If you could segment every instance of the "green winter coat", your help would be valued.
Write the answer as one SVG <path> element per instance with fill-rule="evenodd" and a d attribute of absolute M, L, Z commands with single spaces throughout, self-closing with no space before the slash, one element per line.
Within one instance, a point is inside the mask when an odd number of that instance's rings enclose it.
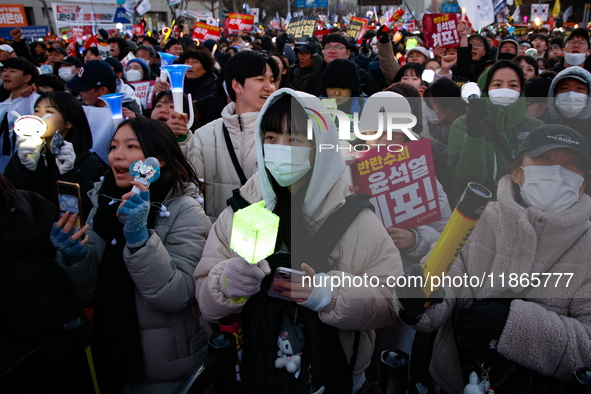
<path fill-rule="evenodd" d="M 448 163 L 454 183 L 454 195 L 450 200 L 450 206 L 454 207 L 469 182 L 477 182 L 495 192 L 498 180 L 502 177 L 502 173 L 512 159 L 508 159 L 503 153 L 504 150 L 508 156 L 515 158 L 522 142 L 528 133 L 543 122 L 525 115 L 526 107 L 524 89 L 522 89 L 520 97 L 516 103 L 506 107 L 495 105 L 490 102 L 486 86 L 488 70 L 478 78 L 478 84 L 482 91 L 482 97 L 485 98 L 488 114 L 485 120 L 487 127 L 485 135 L 481 137 L 471 137 L 467 133 L 466 115 L 457 118 L 451 126 L 448 141 Z"/>

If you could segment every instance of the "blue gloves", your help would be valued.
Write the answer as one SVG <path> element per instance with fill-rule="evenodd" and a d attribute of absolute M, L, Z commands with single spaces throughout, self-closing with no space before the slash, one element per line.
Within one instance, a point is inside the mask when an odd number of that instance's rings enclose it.
<path fill-rule="evenodd" d="M 61 227 L 57 227 L 54 222 L 53 228 L 50 234 L 50 239 L 56 249 L 62 252 L 67 263 L 72 264 L 78 263 L 84 259 L 88 253 L 87 248 L 80 243 L 83 237 L 73 242 L 70 236 L 74 234 L 74 231 L 64 232 Z"/>
<path fill-rule="evenodd" d="M 147 227 L 147 221 L 150 208 L 149 191 L 143 191 L 138 194 L 134 194 L 127 200 L 123 206 L 118 209 L 119 217 L 119 221 L 125 224 L 123 230 L 126 241 L 129 248 L 140 248 L 146 243 L 149 237 L 149 233 Z"/>

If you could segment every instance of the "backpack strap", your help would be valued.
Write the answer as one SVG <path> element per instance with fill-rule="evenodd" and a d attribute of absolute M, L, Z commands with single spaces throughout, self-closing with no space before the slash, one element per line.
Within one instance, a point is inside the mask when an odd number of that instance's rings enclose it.
<path fill-rule="evenodd" d="M 223 132 L 228 151 L 234 167 L 240 179 L 241 185 L 243 185 L 248 181 L 241 167 L 239 162 L 228 131 L 226 126 L 222 121 L 223 128 Z"/>
<path fill-rule="evenodd" d="M 233 211 L 235 212 L 241 209 L 245 208 L 251 204 L 242 197 L 239 189 L 234 189 L 232 193 L 234 195 L 228 199 L 227 200 L 227 205 L 232 207 Z"/>
<path fill-rule="evenodd" d="M 345 204 L 331 215 L 326 220 L 314 236 L 313 241 L 315 248 L 311 249 L 318 253 L 315 260 L 322 264 L 327 264 L 318 272 L 328 271 L 328 260 L 332 252 L 340 240 L 351 224 L 363 209 L 369 208 L 375 213 L 375 208 L 369 200 L 370 196 L 365 193 L 360 193 L 347 196 Z"/>

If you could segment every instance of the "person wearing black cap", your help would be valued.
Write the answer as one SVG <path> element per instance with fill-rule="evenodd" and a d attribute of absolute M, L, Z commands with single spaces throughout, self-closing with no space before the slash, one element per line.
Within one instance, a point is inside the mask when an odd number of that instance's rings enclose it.
<path fill-rule="evenodd" d="M 104 61 L 95 60 L 85 63 L 81 68 L 77 75 L 66 84 L 68 88 L 75 92 L 80 92 L 85 105 L 101 107 L 107 106 L 105 102 L 99 99 L 100 96 L 118 92 L 118 85 L 117 78 L 110 65 Z M 136 102 L 134 96 L 129 100 L 123 100 L 123 106 L 131 110 L 136 113 L 141 113 L 141 109 Z M 122 91 L 124 94 L 128 92 Z"/>
<path fill-rule="evenodd" d="M 588 342 L 590 338 L 591 324 L 587 318 L 591 312 L 589 255 L 591 251 L 591 199 L 584 191 L 591 163 L 585 139 L 577 132 L 563 125 L 543 125 L 534 129 L 524 140 L 516 158 L 506 169 L 496 192 L 496 200 L 489 203 L 449 274 L 452 282 L 456 276 L 481 277 L 486 271 L 533 280 L 514 287 L 500 286 L 498 280 L 482 282 L 477 290 L 471 287 L 445 287 L 446 296 L 443 302 L 425 308 L 417 307 L 413 328 L 419 331 L 431 331 L 441 328 L 435 341 L 430 367 L 431 377 L 447 393 L 461 393 L 473 365 L 486 368 L 488 379 L 495 392 L 514 393 L 520 387 L 528 387 L 522 392 L 541 393 L 578 393 L 571 383 L 573 371 L 580 365 L 590 365 Z M 396 297 L 394 301 L 395 309 L 407 314 L 412 304 L 412 300 Z M 572 278 L 571 283 L 555 281 L 545 286 L 536 279 L 561 276 L 565 273 Z M 493 351 L 489 345 L 494 340 L 497 346 Z"/>
<path fill-rule="evenodd" d="M 350 53 L 350 43 L 344 36 L 338 33 L 328 35 L 325 39 L 324 52 L 324 62 L 320 69 L 314 74 L 314 78 L 310 79 L 306 87 L 305 91 L 316 96 L 320 96 L 322 93 L 321 81 L 326 68 L 329 63 L 336 59 L 349 59 Z M 371 75 L 366 71 L 356 66 L 357 67 L 363 91 L 365 94 L 370 95 L 379 91 L 379 89 Z"/>
<path fill-rule="evenodd" d="M 82 66 L 82 62 L 78 58 L 73 56 L 65 57 L 62 61 L 55 62 L 53 69 L 53 73 L 58 76 L 66 82 L 72 79 L 79 71 Z"/>
<path fill-rule="evenodd" d="M 48 51 L 49 54 L 47 60 L 47 64 L 53 66 L 54 66 L 55 62 L 57 62 L 62 61 L 66 56 L 67 58 L 67 53 L 65 49 L 60 46 L 56 46 L 58 47 L 50 47 Z"/>
<path fill-rule="evenodd" d="M 564 58 L 550 70 L 558 73 L 565 69 L 572 66 L 580 66 L 591 72 L 591 59 L 589 58 L 590 50 L 590 37 L 588 31 L 584 28 L 577 28 L 568 36 L 564 44 Z"/>
<path fill-rule="evenodd" d="M 295 87 L 296 90 L 304 91 L 311 78 L 313 78 L 314 73 L 320 69 L 323 63 L 322 57 L 318 55 L 318 43 L 312 38 L 308 38 L 306 44 L 296 47 L 295 52 L 298 57 L 298 62 L 292 66 L 292 75 L 293 77 L 291 82 Z"/>

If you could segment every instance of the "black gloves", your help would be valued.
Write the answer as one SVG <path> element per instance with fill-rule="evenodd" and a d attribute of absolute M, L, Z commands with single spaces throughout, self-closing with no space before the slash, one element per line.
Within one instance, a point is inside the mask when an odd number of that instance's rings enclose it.
<path fill-rule="evenodd" d="M 487 117 L 488 113 L 485 100 L 477 98 L 472 98 L 466 108 L 466 117 L 467 129 L 466 131 L 469 136 L 478 138 L 484 136 L 486 128 L 485 118 Z"/>
<path fill-rule="evenodd" d="M 379 42 L 383 44 L 390 42 L 389 33 L 388 35 L 389 30 L 387 26 L 386 25 L 382 25 L 378 31 L 377 30 L 376 36 Z"/>
<path fill-rule="evenodd" d="M 432 304 L 442 302 L 445 297 L 445 290 L 441 288 L 433 293 L 427 298 L 421 286 L 422 281 L 411 278 L 414 277 L 422 276 L 422 266 L 418 264 L 414 264 L 409 271 L 405 272 L 406 286 L 402 287 L 397 286 L 395 290 L 397 296 L 403 308 L 399 311 L 399 316 L 404 323 L 411 326 L 418 324 L 422 316 L 429 305 L 425 305 L 428 301 Z"/>
<path fill-rule="evenodd" d="M 509 315 L 510 307 L 496 302 L 486 301 L 476 301 L 468 308 L 462 309 L 455 321 L 455 325 L 456 333 L 460 336 L 461 346 L 469 346 L 493 339 L 499 339 L 501 335 Z"/>

